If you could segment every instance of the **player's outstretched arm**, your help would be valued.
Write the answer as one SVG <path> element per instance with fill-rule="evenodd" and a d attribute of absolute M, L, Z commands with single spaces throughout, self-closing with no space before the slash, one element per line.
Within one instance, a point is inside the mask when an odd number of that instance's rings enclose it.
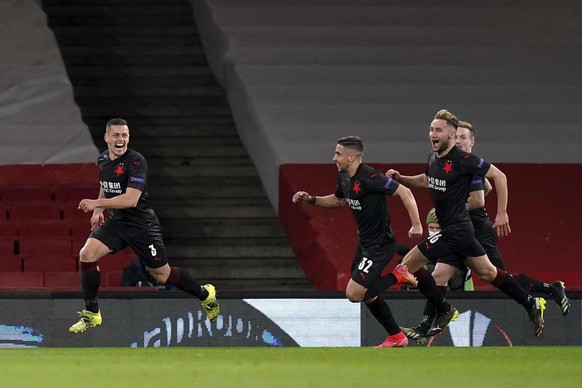
<path fill-rule="evenodd" d="M 401 175 L 398 171 L 393 169 L 389 169 L 385 174 L 386 176 L 391 178 L 409 188 L 428 188 L 428 177 L 424 174 L 420 174 L 413 176 L 407 176 Z"/>
<path fill-rule="evenodd" d="M 320 207 L 329 208 L 338 208 L 344 205 L 346 201 L 344 198 L 339 198 L 332 194 L 325 196 L 312 196 L 308 193 L 304 191 L 299 191 L 294 194 L 292 198 L 292 202 L 302 204 L 308 204 L 315 205 Z"/>

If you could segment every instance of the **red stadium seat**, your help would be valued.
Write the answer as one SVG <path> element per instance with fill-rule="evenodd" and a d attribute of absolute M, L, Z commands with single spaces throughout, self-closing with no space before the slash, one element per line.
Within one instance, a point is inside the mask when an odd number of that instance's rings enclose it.
<path fill-rule="evenodd" d="M 62 209 L 62 205 L 54 202 L 33 202 L 23 203 L 17 202 L 19 203 L 12 203 L 8 209 L 8 216 L 10 220 L 22 221 L 29 220 L 49 219 L 56 220 L 63 218 Z"/>
<path fill-rule="evenodd" d="M 78 257 L 81 249 L 84 245 L 88 237 L 88 234 L 87 236 L 75 237 L 72 238 L 71 246 L 71 250 L 72 254 Z"/>
<path fill-rule="evenodd" d="M 31 184 L 29 185 L 5 185 L 0 188 L 0 197 L 2 201 L 20 202 L 27 201 L 37 202 L 52 201 L 54 198 L 52 190 L 48 185 Z"/>
<path fill-rule="evenodd" d="M 16 247 L 16 241 L 18 241 L 14 238 L 9 237 L 5 238 L 3 237 L 1 238 L 0 239 L 0 256 L 14 256 L 17 254 Z"/>
<path fill-rule="evenodd" d="M 117 271 L 123 271 L 124 268 L 130 265 L 132 261 L 136 256 L 130 248 L 123 249 L 123 251 L 108 255 L 100 259 L 98 262 L 99 267 L 102 274 L 106 274 L 110 272 Z"/>
<path fill-rule="evenodd" d="M 15 239 L 18 235 L 18 231 L 20 224 L 19 222 L 1 221 L 0 222 L 0 238 L 11 238 Z"/>
<path fill-rule="evenodd" d="M 19 237 L 19 254 L 23 256 L 41 256 L 46 254 L 68 256 L 73 255 L 71 248 L 71 242 L 70 238 L 46 237 L 39 236 L 41 237 Z"/>
<path fill-rule="evenodd" d="M 38 290 L 47 289 L 44 286 L 44 277 L 42 272 L 25 272 L 8 271 L 4 272 L 0 272 L 0 289 L 5 290 Z"/>
<path fill-rule="evenodd" d="M 70 225 L 71 233 L 73 240 L 86 240 L 91 232 L 90 218 L 88 217 L 83 219 L 77 220 L 68 220 L 68 224 Z"/>
<path fill-rule="evenodd" d="M 56 237 L 69 238 L 71 233 L 71 229 L 69 225 L 65 220 L 29 220 L 25 222 L 22 222 L 18 228 L 20 237 Z"/>
<path fill-rule="evenodd" d="M 44 275 L 44 283 L 46 287 L 50 290 L 81 290 L 79 273 L 75 271 L 55 271 L 53 272 L 46 272 Z"/>
<path fill-rule="evenodd" d="M 99 186 L 97 181 L 90 184 L 82 183 L 84 184 L 63 184 L 59 186 L 55 189 L 55 200 L 61 202 L 73 202 L 78 204 L 82 199 L 87 198 L 97 198 L 99 194 Z"/>
<path fill-rule="evenodd" d="M 105 274 L 105 286 L 106 288 L 115 287 L 120 287 L 120 283 L 123 272 L 121 271 L 110 271 Z"/>
<path fill-rule="evenodd" d="M 77 208 L 80 201 L 67 201 L 63 202 L 63 207 L 62 211 L 64 220 L 71 220 L 75 221 L 80 220 L 78 221 L 85 220 L 88 224 L 91 217 L 92 213 L 85 213 Z"/>
<path fill-rule="evenodd" d="M 22 271 L 22 261 L 20 257 L 13 255 L 0 255 L 0 271 Z"/>
<path fill-rule="evenodd" d="M 77 258 L 69 253 L 70 254 L 54 254 L 50 252 L 44 255 L 35 255 L 21 256 L 22 262 L 22 267 L 24 271 L 38 271 L 42 272 L 61 271 L 77 271 Z"/>
<path fill-rule="evenodd" d="M 8 208 L 7 204 L 5 203 L 0 202 L 0 221 L 5 221 L 9 219 Z"/>

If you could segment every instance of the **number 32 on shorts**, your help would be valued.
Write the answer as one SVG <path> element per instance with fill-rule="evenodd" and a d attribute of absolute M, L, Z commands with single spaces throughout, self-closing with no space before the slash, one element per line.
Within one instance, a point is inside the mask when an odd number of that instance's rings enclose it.
<path fill-rule="evenodd" d="M 369 273 L 369 268 L 372 266 L 373 262 L 373 261 L 368 259 L 365 257 L 364 256 L 358 266 L 358 270 L 359 270 L 365 273 Z"/>

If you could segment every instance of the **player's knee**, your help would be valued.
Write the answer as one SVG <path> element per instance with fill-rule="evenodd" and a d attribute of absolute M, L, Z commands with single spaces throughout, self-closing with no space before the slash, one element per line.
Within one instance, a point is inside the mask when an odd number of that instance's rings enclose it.
<path fill-rule="evenodd" d="M 79 255 L 79 260 L 82 262 L 94 262 L 98 260 L 99 258 L 94 251 L 89 249 L 85 246 L 80 250 Z"/>
<path fill-rule="evenodd" d="M 433 277 L 437 286 L 447 286 L 448 280 L 447 276 L 444 274 L 438 273 L 434 273 L 433 271 Z"/>
<path fill-rule="evenodd" d="M 361 295 L 358 293 L 348 289 L 347 291 L 346 289 L 346 297 L 350 302 L 354 303 L 358 303 L 363 301 L 363 295 Z"/>
<path fill-rule="evenodd" d="M 155 280 L 157 282 L 161 284 L 166 284 L 169 278 L 170 274 L 170 268 L 168 265 L 158 268 L 152 268 L 146 267 L 146 268 L 148 272 Z"/>
<path fill-rule="evenodd" d="M 495 267 L 490 267 L 492 268 L 487 267 L 486 269 L 480 271 L 478 274 L 479 279 L 485 282 L 490 283 L 495 279 L 496 275 L 496 271 Z"/>

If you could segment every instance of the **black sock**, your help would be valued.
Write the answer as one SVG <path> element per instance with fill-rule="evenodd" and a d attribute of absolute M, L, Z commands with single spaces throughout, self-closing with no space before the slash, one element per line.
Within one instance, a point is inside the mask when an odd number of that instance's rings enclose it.
<path fill-rule="evenodd" d="M 424 311 L 423 312 L 423 316 L 422 320 L 418 326 L 419 329 L 426 331 L 432 326 L 432 322 L 433 322 L 436 316 L 437 311 L 435 306 L 431 301 L 427 299 L 425 305 Z"/>
<path fill-rule="evenodd" d="M 182 290 L 196 297 L 200 300 L 205 300 L 209 295 L 208 291 L 201 286 L 192 278 L 188 272 L 181 268 L 171 267 L 171 271 L 167 281 L 165 282 L 168 284 L 173 285 Z"/>
<path fill-rule="evenodd" d="M 85 301 L 86 310 L 96 313 L 99 311 L 98 300 L 98 291 L 100 284 L 100 274 L 96 262 L 88 263 L 84 262 L 80 262 L 80 279 Z"/>
<path fill-rule="evenodd" d="M 550 284 L 542 282 L 527 275 L 523 274 L 512 274 L 512 275 L 521 287 L 528 292 L 532 292 L 543 293 L 548 295 L 552 295 L 553 290 Z"/>
<path fill-rule="evenodd" d="M 497 268 L 497 274 L 495 278 L 491 283 L 507 295 L 514 299 L 516 301 L 523 306 L 529 311 L 531 307 L 535 302 L 532 296 L 527 293 L 518 283 L 514 278 L 505 271 Z"/>
<path fill-rule="evenodd" d="M 373 297 L 377 296 L 393 285 L 397 283 L 396 276 L 391 273 L 379 278 L 371 284 L 366 293 L 366 300 Z"/>
<path fill-rule="evenodd" d="M 441 291 L 436 284 L 431 274 L 424 268 L 421 268 L 413 274 L 417 277 L 418 283 L 418 288 L 421 293 L 430 301 L 434 304 L 435 308 L 439 311 L 445 312 L 450 310 L 451 306 L 446 300 L 444 296 Z"/>
<path fill-rule="evenodd" d="M 387 302 L 379 297 L 376 297 L 371 303 L 365 304 L 371 313 L 376 319 L 384 328 L 390 336 L 398 333 L 401 331 L 392 314 Z"/>

